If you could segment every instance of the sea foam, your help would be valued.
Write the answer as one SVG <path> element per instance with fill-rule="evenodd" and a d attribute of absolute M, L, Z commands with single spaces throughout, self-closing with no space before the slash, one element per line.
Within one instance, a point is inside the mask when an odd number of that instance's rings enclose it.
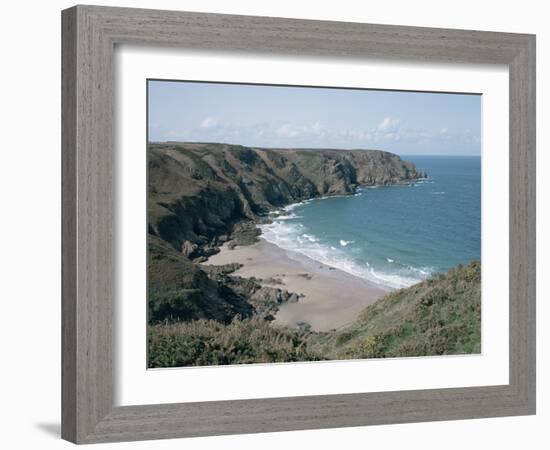
<path fill-rule="evenodd" d="M 427 275 L 422 273 L 421 269 L 416 269 L 417 276 L 409 276 L 405 274 L 385 272 L 374 268 L 366 261 L 363 265 L 359 264 L 347 255 L 345 249 L 323 244 L 319 238 L 309 233 L 303 233 L 303 224 L 275 218 L 272 223 L 259 225 L 262 232 L 261 238 L 291 253 L 297 253 L 328 266 L 336 268 L 350 274 L 374 283 L 382 287 L 391 289 L 407 287 L 419 282 Z M 354 241 L 340 240 L 341 247 L 346 247 Z M 406 272 L 416 272 L 413 270 L 402 270 Z"/>
<path fill-rule="evenodd" d="M 301 255 L 376 283 L 393 288 L 408 286 L 459 264 L 480 258 L 481 241 L 480 176 L 481 172 L 480 157 L 415 157 L 411 161 L 430 173 L 430 177 L 392 186 L 359 186 L 354 195 L 321 197 L 286 206 L 271 216 L 273 223 L 262 226 L 263 238 L 286 250 L 291 258 Z"/>
<path fill-rule="evenodd" d="M 341 240 L 339 242 L 342 247 L 348 246 L 348 245 L 353 243 L 355 241 L 351 241 Z"/>

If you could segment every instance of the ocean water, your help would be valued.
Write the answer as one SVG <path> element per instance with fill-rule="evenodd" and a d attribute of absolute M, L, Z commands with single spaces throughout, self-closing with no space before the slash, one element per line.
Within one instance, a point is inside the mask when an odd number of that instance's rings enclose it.
<path fill-rule="evenodd" d="M 272 223 L 261 226 L 263 239 L 289 251 L 290 256 L 295 252 L 389 288 L 407 287 L 439 272 L 443 272 L 454 266 L 481 258 L 481 172 L 480 157 L 426 156 L 407 156 L 403 158 L 415 163 L 418 169 L 427 172 L 431 178 L 410 185 L 381 187 L 361 187 L 354 196 L 331 197 L 311 200 L 285 207 Z"/>

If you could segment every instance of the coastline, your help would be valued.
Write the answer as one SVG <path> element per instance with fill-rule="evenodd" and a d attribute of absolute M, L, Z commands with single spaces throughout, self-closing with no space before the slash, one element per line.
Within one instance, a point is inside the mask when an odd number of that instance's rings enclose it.
<path fill-rule="evenodd" d="M 274 320 L 274 324 L 295 327 L 302 323 L 308 323 L 313 331 L 327 331 L 340 328 L 354 321 L 361 310 L 386 294 L 388 290 L 364 279 L 321 263 L 299 254 L 287 251 L 267 241 L 261 237 L 255 244 L 237 246 L 232 249 L 226 244 L 220 247 L 220 252 L 209 257 L 203 264 L 221 265 L 237 262 L 243 266 L 231 274 L 245 278 L 255 277 L 262 280 L 261 285 L 281 288 L 301 295 L 298 302 L 280 304 Z"/>
<path fill-rule="evenodd" d="M 214 143 L 168 145 L 151 148 L 151 193 L 155 194 L 148 215 L 149 281 L 148 285 L 151 340 L 148 353 L 150 367 L 301 361 L 324 359 L 353 359 L 475 353 L 480 351 L 480 263 L 461 264 L 476 257 L 476 206 L 479 160 L 462 165 L 454 178 L 446 176 L 457 171 L 456 160 L 442 166 L 424 161 L 445 182 L 435 187 L 423 182 L 428 177 L 413 164 L 387 152 L 330 150 L 281 152 Z M 434 205 L 444 212 L 445 221 L 437 222 L 429 215 Z M 407 185 L 419 189 L 381 189 L 365 195 L 365 189 Z M 449 196 L 433 198 L 430 194 L 436 190 Z M 178 180 L 167 193 L 166 186 L 170 179 Z M 357 197 L 331 201 L 330 197 Z"/>
<path fill-rule="evenodd" d="M 299 296 L 298 302 L 284 302 L 279 305 L 273 321 L 275 325 L 299 328 L 303 325 L 309 326 L 312 331 L 321 332 L 342 329 L 354 322 L 361 311 L 398 287 L 392 288 L 361 277 L 313 259 L 303 254 L 282 248 L 262 237 L 263 233 L 257 222 L 245 221 L 239 223 L 253 223 L 252 230 L 245 226 L 245 239 L 238 235 L 216 247 L 218 252 L 202 260 L 200 264 L 219 266 L 234 263 L 242 265 L 230 275 L 246 278 L 255 278 L 261 286 L 283 289 Z M 350 193 L 340 194 L 328 194 L 304 199 L 270 211 L 264 224 L 293 213 L 293 209 L 306 203 L 337 197 L 349 197 L 358 195 L 358 189 L 377 188 L 383 186 L 404 186 L 431 179 L 425 174 L 421 177 L 385 184 L 356 184 Z"/>

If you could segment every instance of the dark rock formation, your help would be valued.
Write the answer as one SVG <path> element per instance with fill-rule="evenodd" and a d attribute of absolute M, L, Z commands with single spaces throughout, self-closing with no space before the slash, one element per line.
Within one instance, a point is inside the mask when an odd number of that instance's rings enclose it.
<path fill-rule="evenodd" d="M 254 278 L 245 278 L 238 276 L 228 276 L 241 267 L 239 263 L 232 263 L 219 266 L 213 265 L 201 265 L 200 268 L 215 282 L 220 286 L 226 286 L 235 294 L 246 299 L 256 315 L 266 318 L 270 315 L 274 315 L 277 311 L 280 305 L 285 302 L 297 302 L 300 297 L 298 294 L 280 288 L 262 285 L 266 281 Z"/>
<path fill-rule="evenodd" d="M 210 277 L 215 279 L 217 277 L 230 274 L 242 267 L 242 264 L 238 263 L 228 263 L 230 264 L 218 265 L 202 265 L 201 267 Z"/>
<path fill-rule="evenodd" d="M 300 295 L 276 287 L 261 285 L 261 281 L 228 275 L 238 269 L 238 265 L 212 266 L 198 264 L 219 251 L 219 246 L 226 242 L 229 247 L 254 244 L 259 233 L 256 224 L 266 220 L 267 213 L 290 203 L 321 196 L 353 194 L 359 185 L 383 185 L 409 182 L 425 176 L 411 164 L 388 152 L 368 150 L 267 149 L 221 144 L 168 143 L 148 145 L 148 226 L 149 238 L 148 301 L 150 322 L 210 319 L 226 323 L 237 315 L 245 318 L 255 314 L 267 319 L 272 318 L 281 302 L 299 302 Z"/>
<path fill-rule="evenodd" d="M 254 224 L 271 211 L 287 204 L 319 196 L 353 194 L 358 185 L 383 185 L 409 182 L 426 175 L 417 171 L 413 164 L 402 160 L 395 154 L 374 150 L 264 149 L 222 144 L 168 143 L 149 145 L 148 154 L 149 181 L 148 188 L 148 232 L 167 242 L 176 250 L 193 259 L 203 260 L 216 251 L 216 247 L 226 241 L 233 241 L 232 245 L 246 245 L 254 242 L 258 232 Z"/>
<path fill-rule="evenodd" d="M 180 320 L 213 319 L 225 323 L 229 322 L 237 315 L 244 317 L 250 317 L 254 312 L 253 306 L 248 302 L 246 297 L 232 289 L 228 284 L 219 283 L 213 279 L 197 264 L 191 261 L 158 238 L 150 235 L 148 239 L 148 302 L 149 322 L 153 323 L 167 320 L 172 321 Z"/>
<path fill-rule="evenodd" d="M 229 241 L 235 245 L 251 245 L 255 243 L 261 231 L 256 227 L 256 223 L 252 221 L 246 220 L 236 224 L 232 228 L 230 236 L 231 240 Z"/>

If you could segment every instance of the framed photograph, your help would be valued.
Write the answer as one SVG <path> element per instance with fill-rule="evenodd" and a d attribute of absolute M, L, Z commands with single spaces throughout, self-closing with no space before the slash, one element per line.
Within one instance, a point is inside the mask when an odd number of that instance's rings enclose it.
<path fill-rule="evenodd" d="M 535 39 L 534 35 L 87 6 L 76 6 L 62 12 L 63 293 L 62 304 L 62 436 L 75 444 L 247 433 L 535 414 Z"/>

